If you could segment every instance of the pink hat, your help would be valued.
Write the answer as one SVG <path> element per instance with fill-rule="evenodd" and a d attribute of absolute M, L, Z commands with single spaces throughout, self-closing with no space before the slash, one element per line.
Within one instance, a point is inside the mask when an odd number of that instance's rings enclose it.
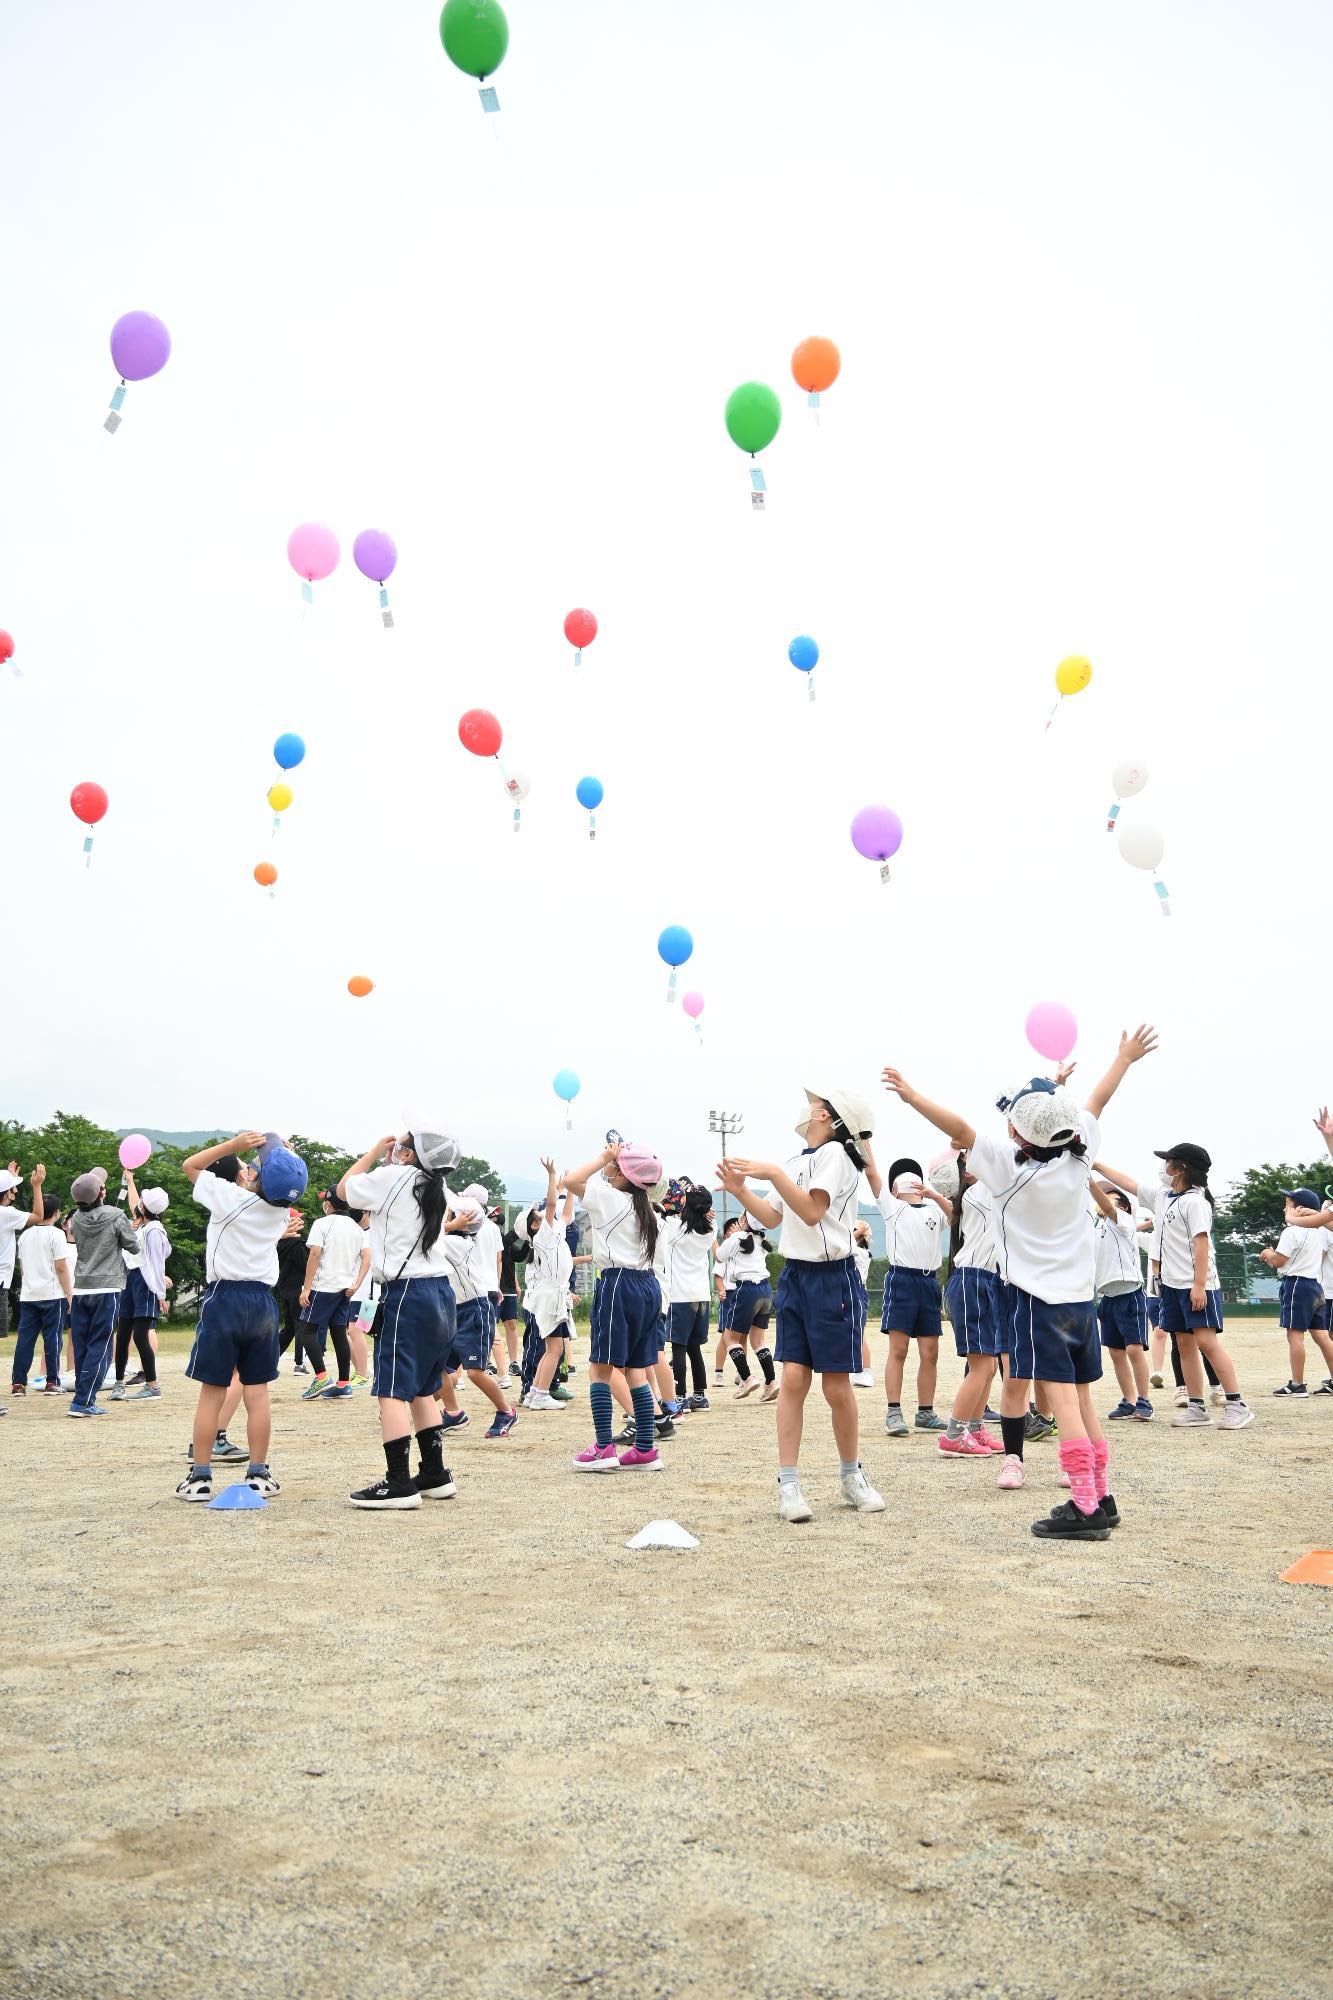
<path fill-rule="evenodd" d="M 616 1162 L 621 1173 L 631 1184 L 641 1188 L 655 1187 L 663 1177 L 663 1166 L 661 1160 L 645 1147 L 633 1142 L 624 1142 L 620 1146 Z"/>

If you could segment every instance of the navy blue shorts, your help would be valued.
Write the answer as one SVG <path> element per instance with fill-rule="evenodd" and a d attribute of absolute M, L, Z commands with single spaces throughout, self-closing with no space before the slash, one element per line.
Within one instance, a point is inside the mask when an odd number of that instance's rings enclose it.
<path fill-rule="evenodd" d="M 475 1371 L 485 1371 L 489 1360 L 493 1334 L 490 1316 L 484 1297 L 460 1302 L 456 1305 L 456 1322 L 447 1364 L 451 1373 L 459 1368 Z"/>
<path fill-rule="evenodd" d="M 941 1294 L 937 1273 L 890 1265 L 885 1274 L 881 1331 L 895 1331 L 913 1338 L 939 1338 L 941 1333 Z"/>
<path fill-rule="evenodd" d="M 1221 1289 L 1207 1290 L 1205 1310 L 1195 1312 L 1190 1303 L 1190 1289 L 1162 1285 L 1160 1328 L 1170 1334 L 1206 1330 L 1221 1331 L 1223 1326 L 1223 1303 Z"/>
<path fill-rule="evenodd" d="M 207 1385 L 226 1388 L 236 1373 L 245 1386 L 263 1385 L 277 1378 L 279 1371 L 279 1309 L 270 1288 L 257 1281 L 215 1281 L 205 1287 L 194 1341 L 185 1372 L 187 1377 Z"/>
<path fill-rule="evenodd" d="M 962 1358 L 970 1355 L 999 1357 L 1003 1344 L 1001 1317 L 1001 1288 L 998 1275 L 989 1269 L 964 1266 L 952 1270 L 945 1289 L 957 1354 Z"/>
<path fill-rule="evenodd" d="M 350 1322 L 354 1311 L 353 1302 L 341 1291 L 317 1291 L 310 1293 L 309 1303 L 300 1313 L 301 1325 L 313 1332 L 323 1332 L 327 1330 L 344 1330 Z"/>
<path fill-rule="evenodd" d="M 404 1401 L 432 1396 L 441 1384 L 455 1339 L 455 1296 L 448 1276 L 442 1275 L 386 1282 L 381 1296 L 381 1316 L 374 1354 L 372 1396 Z"/>
<path fill-rule="evenodd" d="M 708 1302 L 697 1302 L 675 1303 L 670 1306 L 668 1315 L 670 1344 L 675 1345 L 687 1345 L 693 1340 L 704 1341 L 709 1330 L 710 1316 Z"/>
<path fill-rule="evenodd" d="M 1149 1345 L 1147 1303 L 1145 1291 L 1141 1287 L 1132 1292 L 1102 1297 L 1098 1304 L 1098 1319 L 1102 1345 L 1119 1350 L 1134 1346 L 1146 1349 Z"/>
<path fill-rule="evenodd" d="M 630 1370 L 650 1368 L 659 1356 L 660 1290 L 654 1272 L 612 1266 L 599 1273 L 594 1294 L 590 1327 L 590 1363 Z"/>
<path fill-rule="evenodd" d="M 1033 1380 L 1063 1384 L 1085 1384 L 1100 1380 L 1103 1372 L 1095 1309 L 1092 1300 L 1050 1305 L 1014 1285 L 1003 1287 L 1003 1314 L 1007 1337 L 1011 1379 L 1019 1381 Z"/>
<path fill-rule="evenodd" d="M 1326 1295 L 1322 1300 L 1320 1312 L 1311 1322 L 1311 1330 L 1329 1331 L 1331 1322 L 1333 1318 L 1333 1303 Z"/>
<path fill-rule="evenodd" d="M 497 1315 L 499 1320 L 503 1322 L 517 1322 L 519 1315 L 518 1293 L 502 1293 Z"/>
<path fill-rule="evenodd" d="M 1304 1332 L 1322 1324 L 1323 1291 L 1320 1281 L 1305 1277 L 1282 1277 L 1280 1284 L 1280 1324 L 1283 1329 Z"/>
<path fill-rule="evenodd" d="M 718 1330 L 720 1335 L 730 1331 L 735 1299 L 735 1288 L 726 1290 L 719 1303 L 718 1316 Z"/>
<path fill-rule="evenodd" d="M 760 1281 L 746 1280 L 738 1284 L 728 1297 L 731 1308 L 728 1330 L 738 1337 L 757 1327 L 766 1327 L 772 1302 L 772 1289 L 770 1281 L 766 1278 Z"/>
<path fill-rule="evenodd" d="M 121 1298 L 120 1318 L 127 1320 L 142 1320 L 157 1321 L 160 1311 L 160 1303 L 157 1297 L 148 1287 L 141 1270 L 135 1269 L 127 1272 L 127 1283 Z"/>
<path fill-rule="evenodd" d="M 1146 1311 L 1148 1320 L 1151 1327 L 1158 1328 L 1161 1322 L 1161 1299 L 1158 1293 L 1149 1293 L 1146 1298 Z"/>
<path fill-rule="evenodd" d="M 825 1264 L 788 1259 L 780 1276 L 776 1302 L 777 1318 L 776 1359 L 812 1369 L 819 1373 L 849 1374 L 859 1372 L 863 1365 L 863 1336 L 865 1320 L 865 1290 L 857 1281 L 855 1262 L 849 1258 Z"/>

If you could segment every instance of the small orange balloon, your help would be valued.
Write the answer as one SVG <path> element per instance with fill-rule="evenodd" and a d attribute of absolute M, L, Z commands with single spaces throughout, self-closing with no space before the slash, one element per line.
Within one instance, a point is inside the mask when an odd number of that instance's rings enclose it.
<path fill-rule="evenodd" d="M 354 975 L 347 981 L 347 990 L 354 997 L 360 998 L 368 996 L 373 990 L 373 982 L 368 978 L 362 975 Z"/>
<path fill-rule="evenodd" d="M 801 341 L 794 350 L 791 361 L 792 374 L 798 385 L 809 393 L 819 393 L 829 388 L 839 376 L 841 362 L 839 350 L 834 342 L 824 337 L 812 336 Z"/>
<path fill-rule="evenodd" d="M 255 866 L 253 872 L 254 880 L 261 886 L 270 887 L 275 884 L 278 877 L 278 872 L 275 866 L 269 862 L 261 862 Z"/>

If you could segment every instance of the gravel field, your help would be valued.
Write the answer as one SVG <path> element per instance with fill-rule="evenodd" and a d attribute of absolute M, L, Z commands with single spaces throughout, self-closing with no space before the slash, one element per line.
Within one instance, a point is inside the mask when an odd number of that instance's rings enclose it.
<path fill-rule="evenodd" d="M 480 1409 L 450 1452 L 459 1498 L 401 1516 L 356 1513 L 345 1492 L 383 1468 L 370 1402 L 301 1404 L 290 1373 L 275 1388 L 274 1470 L 286 1489 L 263 1513 L 216 1513 L 174 1501 L 194 1399 L 178 1354 L 164 1360 L 164 1399 L 71 1427 L 63 1408 L 28 1398 L 2 1423 L 6 1770 L 0 1990 L 8 2000 L 210 1995 L 368 2000 L 519 1996 L 821 1996 L 1326 1996 L 1333 1990 L 1329 1778 L 1333 1763 L 1333 1592 L 1278 1583 L 1297 1554 L 1333 1542 L 1329 1478 L 1333 1401 L 1273 1402 L 1286 1352 L 1274 1322 L 1241 1322 L 1228 1335 L 1259 1421 L 1240 1434 L 1172 1432 L 1168 1389 L 1154 1426 L 1114 1426 L 1112 1473 L 1125 1524 L 1104 1546 L 1038 1545 L 1027 1526 L 1058 1499 L 1054 1446 L 1029 1447 L 1027 1490 L 1001 1495 L 986 1462 L 942 1460 L 925 1434 L 890 1445 L 879 1391 L 862 1392 L 863 1460 L 889 1511 L 863 1518 L 841 1508 L 823 1402 L 811 1398 L 804 1463 L 816 1520 L 794 1529 L 774 1517 L 773 1408 L 720 1396 L 681 1428 L 662 1476 L 575 1477 L 567 1458 L 590 1434 L 582 1401 L 485 1444 Z M 629 1553 L 624 1540 L 656 1515 L 675 1517 L 702 1539 L 694 1554 Z M 941 1366 L 941 1405 L 958 1377 L 951 1355 Z"/>

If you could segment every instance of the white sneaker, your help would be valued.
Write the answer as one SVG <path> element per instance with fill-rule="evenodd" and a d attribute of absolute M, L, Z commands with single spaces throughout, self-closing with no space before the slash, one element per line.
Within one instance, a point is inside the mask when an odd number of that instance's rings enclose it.
<path fill-rule="evenodd" d="M 779 1480 L 778 1513 L 781 1520 L 796 1523 L 809 1521 L 812 1517 L 812 1511 L 799 1486 L 784 1486 Z"/>
<path fill-rule="evenodd" d="M 525 1400 L 525 1406 L 530 1410 L 564 1410 L 567 1406 L 551 1396 L 548 1392 L 532 1390 Z"/>
<path fill-rule="evenodd" d="M 1226 1394 L 1220 1385 L 1215 1385 L 1210 1392 L 1210 1400 L 1213 1407 L 1219 1408 L 1226 1407 Z"/>
<path fill-rule="evenodd" d="M 863 1370 L 852 1374 L 849 1379 L 852 1385 L 857 1388 L 873 1387 L 874 1378 L 869 1370 Z"/>
<path fill-rule="evenodd" d="M 1174 1390 L 1174 1403 L 1177 1408 L 1182 1409 L 1188 1405 L 1189 1399 L 1187 1388 L 1183 1384 Z"/>
<path fill-rule="evenodd" d="M 1170 1420 L 1174 1427 L 1211 1427 L 1211 1420 L 1206 1409 L 1190 1404 L 1187 1397 L 1184 1407 Z"/>
<path fill-rule="evenodd" d="M 1253 1422 L 1255 1413 L 1243 1400 L 1236 1403 L 1226 1402 L 1224 1394 L 1224 1407 L 1222 1416 L 1218 1427 L 1225 1430 L 1238 1430 Z"/>
<path fill-rule="evenodd" d="M 760 1398 L 761 1403 L 770 1403 L 778 1400 L 779 1386 L 776 1380 L 765 1385 Z"/>
<path fill-rule="evenodd" d="M 720 1388 L 725 1386 L 725 1374 L 723 1370 L 719 1369 L 715 1369 L 713 1373 L 713 1387 Z"/>
<path fill-rule="evenodd" d="M 1155 1372 L 1150 1374 L 1150 1385 L 1159 1388 L 1164 1386 L 1164 1379 L 1161 1372 Z"/>
<path fill-rule="evenodd" d="M 507 1372 L 498 1378 L 498 1385 L 503 1389 L 507 1389 L 511 1387 L 513 1383 L 513 1375 Z"/>
<path fill-rule="evenodd" d="M 740 1383 L 734 1394 L 734 1400 L 741 1400 L 763 1387 L 762 1378 L 752 1375 Z"/>
<path fill-rule="evenodd" d="M 858 1466 L 855 1472 L 841 1476 L 840 1484 L 844 1503 L 863 1512 L 876 1513 L 884 1511 L 886 1503 L 883 1498 L 869 1483 L 862 1469 Z"/>

